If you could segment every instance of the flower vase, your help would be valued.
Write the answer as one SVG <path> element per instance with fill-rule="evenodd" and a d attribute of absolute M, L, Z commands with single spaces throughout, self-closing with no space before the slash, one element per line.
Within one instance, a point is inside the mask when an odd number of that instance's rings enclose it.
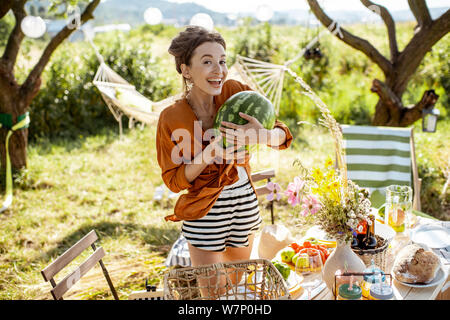
<path fill-rule="evenodd" d="M 338 241 L 336 249 L 333 251 L 327 259 L 323 268 L 323 279 L 327 286 L 330 291 L 334 294 L 335 273 L 338 270 L 350 272 L 363 272 L 366 267 L 363 261 L 355 254 L 351 248 L 350 243 L 342 242 Z"/>

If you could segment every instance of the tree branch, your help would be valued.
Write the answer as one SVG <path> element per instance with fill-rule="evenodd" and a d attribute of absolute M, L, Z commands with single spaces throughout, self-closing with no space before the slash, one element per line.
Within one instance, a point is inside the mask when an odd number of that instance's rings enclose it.
<path fill-rule="evenodd" d="M 12 1 L 4 1 L 0 2 L 0 19 L 2 19 L 8 12 L 11 9 L 12 5 Z"/>
<path fill-rule="evenodd" d="M 369 0 L 361 0 L 361 3 L 369 9 L 379 15 L 380 15 L 386 26 L 388 31 L 389 44 L 390 48 L 391 62 L 394 64 L 398 56 L 398 48 L 396 36 L 396 30 L 395 23 L 391 15 L 387 9 L 383 6 L 376 4 Z"/>
<path fill-rule="evenodd" d="M 26 0 L 21 0 L 19 1 L 14 1 L 11 5 L 12 10 L 15 17 L 15 25 L 9 36 L 7 44 L 5 48 L 3 56 L 1 58 L 7 72 L 12 72 L 15 64 L 20 47 L 20 45 L 24 37 L 24 35 L 21 29 L 21 23 L 26 14 L 24 7 Z"/>
<path fill-rule="evenodd" d="M 39 60 L 29 74 L 27 78 L 21 87 L 21 93 L 32 96 L 34 91 L 35 93 L 37 84 L 38 86 L 38 81 L 45 67 L 50 60 L 51 56 L 58 46 L 76 30 L 76 28 L 71 28 L 66 25 L 63 29 L 56 34 L 50 41 L 46 48 L 44 50 Z M 93 13 L 96 8 L 100 2 L 100 0 L 95 0 L 89 3 L 89 4 L 81 15 L 80 19 L 80 23 L 83 24 L 89 20 L 94 18 Z"/>
<path fill-rule="evenodd" d="M 410 8 L 418 23 L 420 29 L 421 28 L 430 25 L 432 21 L 432 19 L 427 6 L 425 0 L 408 0 L 408 3 Z"/>
<path fill-rule="evenodd" d="M 340 28 L 340 30 L 338 38 L 355 49 L 356 49 L 364 53 L 368 58 L 379 66 L 386 76 L 392 72 L 392 65 L 371 43 L 366 40 L 353 35 L 343 28 Z M 310 7 L 312 11 L 317 18 L 324 26 L 328 28 L 335 23 L 323 10 L 319 5 L 316 0 L 307 0 Z M 340 36 L 341 34 L 342 38 Z"/>
<path fill-rule="evenodd" d="M 419 66 L 425 56 L 437 42 L 447 34 L 450 30 L 450 9 L 432 22 L 432 24 L 420 29 L 413 37 L 402 52 L 399 54 L 398 63 L 398 73 L 402 78 L 397 79 L 395 84 L 393 84 L 394 92 L 398 94 L 404 91 L 409 80 Z"/>
<path fill-rule="evenodd" d="M 423 109 L 433 108 L 439 97 L 434 90 L 429 90 L 425 91 L 421 99 L 417 104 L 406 107 L 403 104 L 396 94 L 384 83 L 377 79 L 375 79 L 372 84 L 371 91 L 378 95 L 382 104 L 387 106 L 389 115 L 388 120 L 384 125 L 391 126 L 398 126 L 405 127 L 412 124 L 421 118 Z"/>
<path fill-rule="evenodd" d="M 412 124 L 418 120 L 422 117 L 422 111 L 425 109 L 432 109 L 435 105 L 439 97 L 434 90 L 428 90 L 424 92 L 424 93 L 420 101 L 416 104 L 412 106 L 403 108 L 402 112 L 403 114 L 401 118 L 400 125 L 402 127 L 406 127 Z"/>

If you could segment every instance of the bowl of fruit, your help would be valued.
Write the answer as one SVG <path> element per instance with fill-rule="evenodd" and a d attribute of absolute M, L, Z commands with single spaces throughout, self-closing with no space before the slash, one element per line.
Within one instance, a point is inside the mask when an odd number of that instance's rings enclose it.
<path fill-rule="evenodd" d="M 335 242 L 329 241 L 323 241 L 313 238 L 309 238 L 303 241 L 293 242 L 278 252 L 272 262 L 282 275 L 286 282 L 290 292 L 294 299 L 303 292 L 300 285 L 302 281 L 301 271 L 304 269 L 314 270 L 315 267 L 318 271 L 321 268 L 331 253 L 331 251 L 336 246 Z M 314 261 L 314 259 L 309 259 L 310 256 L 314 256 L 319 254 L 322 263 L 315 266 L 310 266 L 310 261 Z"/>

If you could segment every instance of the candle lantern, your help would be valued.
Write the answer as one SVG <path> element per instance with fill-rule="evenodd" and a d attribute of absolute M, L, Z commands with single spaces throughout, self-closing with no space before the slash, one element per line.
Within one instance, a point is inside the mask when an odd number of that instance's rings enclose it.
<path fill-rule="evenodd" d="M 440 113 L 438 109 L 432 108 L 428 109 L 423 109 L 422 114 L 422 131 L 425 132 L 435 132 L 436 130 L 437 123 L 437 119 Z"/>

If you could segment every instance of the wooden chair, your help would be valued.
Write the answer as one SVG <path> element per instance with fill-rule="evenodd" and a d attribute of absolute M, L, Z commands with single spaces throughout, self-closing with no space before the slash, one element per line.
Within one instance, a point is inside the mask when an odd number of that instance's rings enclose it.
<path fill-rule="evenodd" d="M 348 178 L 355 182 L 361 187 L 368 188 L 371 192 L 371 200 L 374 206 L 378 207 L 385 202 L 385 187 L 395 184 L 412 186 L 413 191 L 413 209 L 421 211 L 420 197 L 421 181 L 418 176 L 418 172 L 415 154 L 415 149 L 413 133 L 413 128 L 380 127 L 372 126 L 341 125 L 345 147 Z"/>
<path fill-rule="evenodd" d="M 262 180 L 267 179 L 267 183 L 268 183 L 272 180 L 270 179 L 275 177 L 275 170 L 273 169 L 266 169 L 268 170 L 259 171 L 252 174 L 251 178 L 254 184 L 255 183 Z M 261 196 L 267 194 L 268 194 L 272 191 L 265 186 L 255 187 L 255 189 L 257 196 Z M 271 218 L 271 223 L 274 224 L 274 206 L 273 201 L 270 201 L 269 208 L 270 206 Z"/>
<path fill-rule="evenodd" d="M 63 295 L 91 269 L 98 262 L 102 269 L 104 275 L 111 290 L 115 300 L 119 300 L 119 298 L 108 273 L 101 259 L 105 256 L 105 252 L 102 247 L 97 248 L 94 243 L 99 238 L 94 230 L 92 230 L 74 245 L 66 251 L 47 267 L 41 271 L 41 273 L 45 281 L 49 281 L 53 288 L 50 292 L 55 300 L 63 300 Z M 93 254 L 89 256 L 86 260 L 57 284 L 54 279 L 54 276 L 81 254 L 89 245 L 94 250 Z"/>

